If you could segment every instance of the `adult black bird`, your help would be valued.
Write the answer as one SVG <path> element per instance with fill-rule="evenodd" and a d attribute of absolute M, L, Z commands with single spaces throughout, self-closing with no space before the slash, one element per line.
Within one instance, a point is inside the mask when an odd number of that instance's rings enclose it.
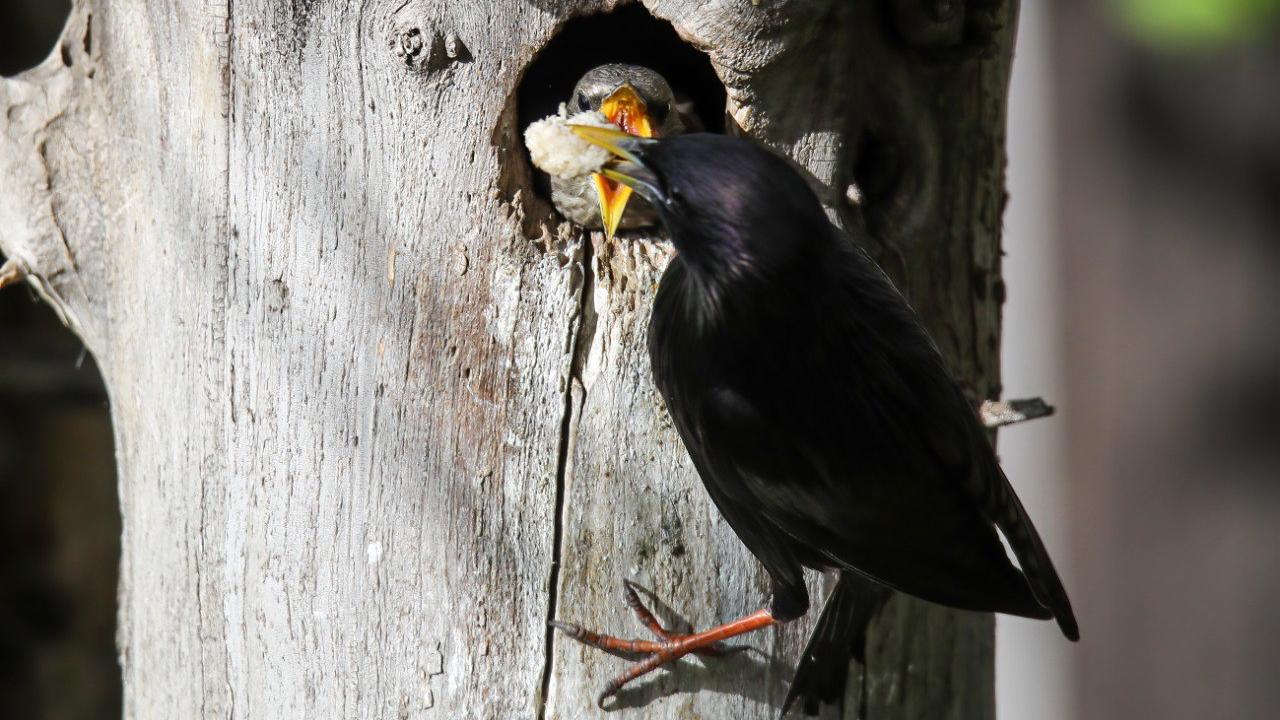
<path fill-rule="evenodd" d="M 912 309 L 877 265 L 829 223 L 816 196 L 788 162 L 747 140 L 698 133 L 650 141 L 607 129 L 575 126 L 574 131 L 626 161 L 602 172 L 636 190 L 655 207 L 677 251 L 658 288 L 649 330 L 649 349 L 655 381 L 710 496 L 741 540 L 765 567 L 773 583 L 767 608 L 708 632 L 671 636 L 641 607 L 641 616 L 662 640 L 623 640 L 559 622 L 553 624 L 577 639 L 613 653 L 648 655 L 604 688 L 600 704 L 626 683 L 688 652 L 715 654 L 725 638 L 801 617 L 810 605 L 801 569 L 835 569 L 841 574 L 798 669 L 782 713 L 799 697 L 810 710 L 839 691 L 850 652 L 869 612 L 858 596 L 863 579 L 950 607 L 1056 620 L 1068 639 L 1078 639 L 1078 629 L 1066 592 L 1032 523 L 1002 471 L 979 418 Z M 1006 556 L 996 528 L 1008 541 L 1021 569 Z"/>
<path fill-rule="evenodd" d="M 579 79 L 568 102 L 567 112 L 599 111 L 610 121 L 631 134 L 643 137 L 667 137 L 684 132 L 691 121 L 666 80 L 659 73 L 640 65 L 612 63 L 591 68 Z M 629 203 L 631 189 L 594 173 L 590 178 L 567 179 L 551 177 L 553 205 L 568 219 L 585 227 L 595 229 L 603 227 L 611 237 L 618 228 L 631 229 L 652 226 L 658 222 L 655 210 L 643 199 Z"/>

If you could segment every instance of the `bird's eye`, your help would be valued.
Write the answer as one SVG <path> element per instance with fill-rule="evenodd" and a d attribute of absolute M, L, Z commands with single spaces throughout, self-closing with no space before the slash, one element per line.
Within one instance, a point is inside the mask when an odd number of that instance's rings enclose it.
<path fill-rule="evenodd" d="M 669 105 L 664 103 L 660 104 L 655 104 L 650 114 L 652 119 L 656 125 L 662 125 L 665 121 L 668 115 L 670 109 Z"/>
<path fill-rule="evenodd" d="M 674 186 L 669 187 L 667 192 L 668 204 L 675 205 L 683 205 L 685 199 L 683 194 L 679 188 Z"/>
<path fill-rule="evenodd" d="M 577 106 L 580 111 L 588 111 L 592 109 L 590 101 L 588 99 L 585 95 L 579 95 L 577 101 Z"/>

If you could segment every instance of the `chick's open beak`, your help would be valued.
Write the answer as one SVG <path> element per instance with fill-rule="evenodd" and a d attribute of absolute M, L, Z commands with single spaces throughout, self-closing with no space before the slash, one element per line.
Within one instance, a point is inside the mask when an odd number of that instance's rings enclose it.
<path fill-rule="evenodd" d="M 631 85 L 624 83 L 606 98 L 601 105 L 600 111 L 613 123 L 630 135 L 645 138 L 653 138 L 653 130 L 646 104 Z M 598 195 L 603 225 L 609 238 L 613 236 L 621 220 L 632 191 L 630 187 L 600 173 L 591 175 Z"/>
<path fill-rule="evenodd" d="M 628 195 L 611 195 L 611 200 L 621 196 L 624 205 L 632 188 L 656 206 L 666 203 L 666 193 L 656 174 L 645 165 L 644 154 L 647 146 L 654 144 L 656 140 L 640 137 L 615 129 L 584 125 L 570 125 L 570 129 L 582 139 L 606 149 L 623 162 L 602 168 L 593 178 L 599 178 L 597 188 L 606 182 L 609 189 L 616 188 L 627 191 Z M 602 212 L 605 211 L 606 197 L 601 193 Z M 621 218 L 621 209 L 617 215 Z"/>

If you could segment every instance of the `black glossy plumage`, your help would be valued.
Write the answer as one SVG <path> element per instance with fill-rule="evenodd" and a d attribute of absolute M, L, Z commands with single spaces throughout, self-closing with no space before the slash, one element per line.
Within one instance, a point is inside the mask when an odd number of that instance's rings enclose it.
<path fill-rule="evenodd" d="M 660 283 L 650 326 L 649 346 L 655 381 L 712 499 L 746 546 L 765 565 L 773 580 L 772 610 L 780 620 L 799 616 L 809 608 L 801 567 L 843 569 L 841 589 L 865 576 L 894 589 L 953 607 L 1057 620 L 1066 636 L 1076 640 L 1078 632 L 1067 596 L 1039 537 L 1000 468 L 981 423 L 912 309 L 874 262 L 831 225 L 807 183 L 786 161 L 745 140 L 695 133 L 645 145 L 639 155 L 663 195 L 656 204 L 678 252 Z M 819 676 L 846 659 L 858 609 L 849 590 L 837 590 L 798 672 L 792 692 L 811 702 L 833 692 Z M 997 537 L 997 525 L 1005 535 L 1023 570 L 1014 567 Z"/>

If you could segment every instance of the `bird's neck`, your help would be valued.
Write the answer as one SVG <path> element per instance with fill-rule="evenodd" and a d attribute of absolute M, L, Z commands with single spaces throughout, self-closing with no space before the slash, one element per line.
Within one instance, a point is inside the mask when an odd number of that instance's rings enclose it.
<path fill-rule="evenodd" d="M 672 240 L 678 255 L 688 269 L 688 281 L 709 300 L 715 300 L 728 293 L 734 292 L 736 288 L 751 280 L 755 269 L 750 255 L 745 251 L 745 247 L 732 234 L 726 234 L 713 243 L 697 238 L 688 239 L 678 233 L 673 233 Z"/>
<path fill-rule="evenodd" d="M 768 322 L 769 303 L 765 299 L 773 296 L 775 278 L 738 258 L 738 265 L 728 265 L 721 261 L 701 265 L 698 258 L 678 254 L 677 262 L 684 263 L 682 300 L 683 315 L 704 341 L 714 343 L 724 340 L 724 333 L 734 334 L 761 322 Z"/>
<path fill-rule="evenodd" d="M 663 279 L 657 303 L 663 314 L 669 317 L 679 317 L 684 327 L 696 336 L 702 336 L 711 331 L 716 322 L 726 291 L 721 282 L 694 266 L 687 255 L 678 251 Z"/>
<path fill-rule="evenodd" d="M 739 242 L 734 236 L 726 234 L 713 243 L 682 243 L 680 236 L 673 236 L 673 244 L 688 269 L 689 282 L 708 303 L 720 306 L 739 300 L 758 300 L 762 294 L 771 294 L 778 284 L 802 283 L 824 262 L 822 246 L 817 244 L 777 248 L 766 256 L 761 256 L 744 242 Z"/>

